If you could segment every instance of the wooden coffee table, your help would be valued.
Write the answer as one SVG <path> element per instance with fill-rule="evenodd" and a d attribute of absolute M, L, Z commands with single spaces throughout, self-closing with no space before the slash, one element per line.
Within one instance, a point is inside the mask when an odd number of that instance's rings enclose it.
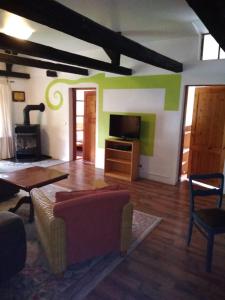
<path fill-rule="evenodd" d="M 11 173 L 7 173 L 0 175 L 0 180 L 10 183 L 23 190 L 29 193 L 32 189 L 44 186 L 61 180 L 67 178 L 69 174 L 61 172 L 57 170 L 40 167 L 31 167 L 26 169 L 15 171 Z M 25 196 L 21 198 L 18 202 L 15 207 L 9 209 L 9 211 L 14 212 L 24 203 L 30 203 L 30 210 L 29 221 L 32 222 L 34 218 L 34 210 L 30 194 L 29 196 Z"/>

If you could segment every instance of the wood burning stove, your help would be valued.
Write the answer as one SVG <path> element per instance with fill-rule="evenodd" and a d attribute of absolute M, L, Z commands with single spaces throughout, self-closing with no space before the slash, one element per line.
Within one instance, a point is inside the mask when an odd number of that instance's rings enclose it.
<path fill-rule="evenodd" d="M 46 109 L 43 103 L 39 104 L 41 105 L 27 105 L 24 109 L 24 124 L 16 124 L 15 127 L 15 156 L 16 160 L 21 161 L 36 161 L 40 159 L 41 157 L 41 146 L 40 125 L 38 124 L 30 124 L 30 120 L 29 113 L 32 110 L 38 110 L 42 112 Z"/>

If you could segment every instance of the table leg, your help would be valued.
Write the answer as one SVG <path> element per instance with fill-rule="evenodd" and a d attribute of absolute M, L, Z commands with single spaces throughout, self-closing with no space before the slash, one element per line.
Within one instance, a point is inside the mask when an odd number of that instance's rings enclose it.
<path fill-rule="evenodd" d="M 29 222 L 33 222 L 34 218 L 34 211 L 33 204 L 31 198 L 31 196 L 25 196 L 21 198 L 18 202 L 15 207 L 9 209 L 9 211 L 14 213 L 14 212 L 18 211 L 17 210 L 21 205 L 26 204 L 24 203 L 30 204 L 30 211 L 29 218 Z"/>
<path fill-rule="evenodd" d="M 30 210 L 29 221 L 31 224 L 34 220 L 34 208 L 33 203 L 31 197 L 30 198 Z"/>

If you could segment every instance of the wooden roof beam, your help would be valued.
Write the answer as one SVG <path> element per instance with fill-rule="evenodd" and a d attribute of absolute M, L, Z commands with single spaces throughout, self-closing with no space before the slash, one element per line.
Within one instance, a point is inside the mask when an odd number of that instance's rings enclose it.
<path fill-rule="evenodd" d="M 109 63 L 90 58 L 76 54 L 56 49 L 51 47 L 28 41 L 17 39 L 2 33 L 0 33 L 0 48 L 6 50 L 11 50 L 20 53 L 28 55 L 47 59 L 64 63 L 72 65 L 76 65 L 102 71 L 114 73 L 122 75 L 131 75 L 133 70 L 120 66 L 113 65 Z"/>
<path fill-rule="evenodd" d="M 0 76 L 3 77 L 12 77 L 19 78 L 30 79 L 30 75 L 27 73 L 23 73 L 10 71 L 0 70 Z"/>
<path fill-rule="evenodd" d="M 7 54 L 0 53 L 0 61 L 5 63 L 8 65 L 16 64 L 19 65 L 27 66 L 44 69 L 48 69 L 69 73 L 82 75 L 87 76 L 88 74 L 88 70 L 80 68 L 70 66 L 61 64 L 57 64 L 45 61 L 37 60 L 29 58 L 16 56 Z"/>
<path fill-rule="evenodd" d="M 158 53 L 148 48 L 117 33 L 112 30 L 105 27 L 53 0 L 41 0 L 37 1 L 23 0 L 0 0 L 0 8 L 47 26 L 101 47 L 104 49 L 110 49 L 116 52 L 143 62 L 165 69 L 176 72 L 181 72 L 183 69 L 183 65 L 179 62 Z"/>

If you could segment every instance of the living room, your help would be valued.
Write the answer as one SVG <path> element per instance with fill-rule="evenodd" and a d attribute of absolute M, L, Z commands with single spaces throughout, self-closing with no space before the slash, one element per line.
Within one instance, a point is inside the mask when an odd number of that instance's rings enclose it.
<path fill-rule="evenodd" d="M 96 5 L 87 6 L 83 3 L 72 3 L 72 1 L 59 1 L 64 5 L 71 7 L 80 14 L 88 15 L 90 19 L 109 27 L 144 46 L 183 64 L 183 71 L 177 73 L 133 59 L 124 55 L 120 58 L 120 65 L 132 69 L 132 76 L 121 76 L 121 74 L 89 69 L 89 76 L 83 76 L 58 71 L 58 78 L 46 77 L 46 70 L 13 64 L 13 72 L 30 74 L 30 79 L 7 77 L 1 77 L 0 84 L 12 91 L 22 91 L 25 96 L 25 101 L 12 101 L 10 93 L 9 102 L 11 107 L 12 133 L 15 124 L 23 124 L 23 110 L 28 105 L 45 104 L 45 111 L 30 111 L 30 124 L 40 124 L 42 153 L 63 162 L 55 167 L 58 171 L 69 173 L 68 179 L 64 180 L 61 185 L 72 190 L 74 186 L 89 189 L 94 181 L 104 181 L 108 184 L 118 183 L 131 192 L 134 208 L 160 217 L 164 219 L 152 234 L 155 242 L 151 250 L 151 236 L 137 249 L 131 264 L 128 257 L 127 263 L 116 272 L 109 280 L 100 284 L 100 288 L 93 292 L 93 299 L 112 299 L 114 287 L 124 291 L 114 296 L 114 300 L 125 298 L 125 290 L 132 299 L 181 299 L 201 297 L 205 299 L 211 299 L 214 292 L 210 293 L 210 298 L 202 290 L 209 282 L 219 280 L 217 299 L 220 299 L 222 288 L 221 282 L 224 277 L 224 266 L 219 266 L 219 258 L 224 261 L 221 239 L 217 245 L 218 257 L 214 259 L 216 266 L 211 275 L 204 273 L 205 242 L 193 241 L 197 251 L 191 254 L 184 246 L 188 214 L 188 188 L 186 182 L 180 183 L 181 148 L 183 136 L 183 127 L 186 105 L 186 88 L 192 86 L 200 86 L 225 85 L 224 73 L 225 59 L 207 60 L 200 60 L 202 34 L 209 32 L 185 1 L 174 1 L 172 6 L 166 0 L 155 4 L 144 1 L 141 5 L 136 2 L 122 4 L 116 1 L 121 14 L 119 23 L 113 24 L 118 16 L 112 16 L 111 10 L 118 14 L 111 0 L 103 4 L 96 0 Z M 138 170 L 140 179 L 131 183 L 121 180 L 104 177 L 105 140 L 109 138 L 110 115 L 114 113 L 124 115 L 137 115 L 141 117 L 141 129 L 140 138 L 141 150 Z M 94 166 L 74 160 L 74 138 L 73 134 L 74 120 L 72 113 L 73 99 L 70 92 L 74 89 L 96 89 L 96 141 Z M 99 60 L 110 61 L 104 49 L 92 45 L 88 48 L 85 42 L 78 43 L 75 38 L 52 29 L 47 29 L 42 25 L 33 24 L 36 29 L 29 40 L 34 42 Z M 167 280 L 164 287 L 159 284 L 158 272 L 163 263 L 168 264 L 173 278 Z M 128 275 L 133 271 L 138 273 L 144 282 L 145 292 L 139 289 L 140 281 L 137 277 Z M 149 258 L 150 252 L 153 256 L 150 265 L 154 276 L 142 266 Z M 171 254 L 171 262 L 163 261 L 163 248 Z M 172 262 L 176 264 L 174 253 L 182 253 L 177 267 L 173 270 Z M 198 284 L 203 286 L 199 294 L 193 295 L 191 285 L 196 293 Z M 161 277 L 166 280 L 166 267 L 163 265 Z M 114 278 L 122 273 L 121 282 Z M 138 265 L 144 270 L 142 276 L 138 270 Z M 184 285 L 184 280 L 190 280 L 190 285 Z M 195 257 L 188 267 L 187 260 Z M 1 63 L 1 69 L 5 70 L 5 64 Z M 183 277 L 179 282 L 179 271 Z M 170 291 L 172 295 L 167 295 L 165 291 Z M 87 174 L 86 181 L 82 174 Z M 160 260 L 156 259 L 159 251 Z M 186 271 L 188 279 L 184 279 Z M 221 171 L 225 175 L 225 168 Z"/>

